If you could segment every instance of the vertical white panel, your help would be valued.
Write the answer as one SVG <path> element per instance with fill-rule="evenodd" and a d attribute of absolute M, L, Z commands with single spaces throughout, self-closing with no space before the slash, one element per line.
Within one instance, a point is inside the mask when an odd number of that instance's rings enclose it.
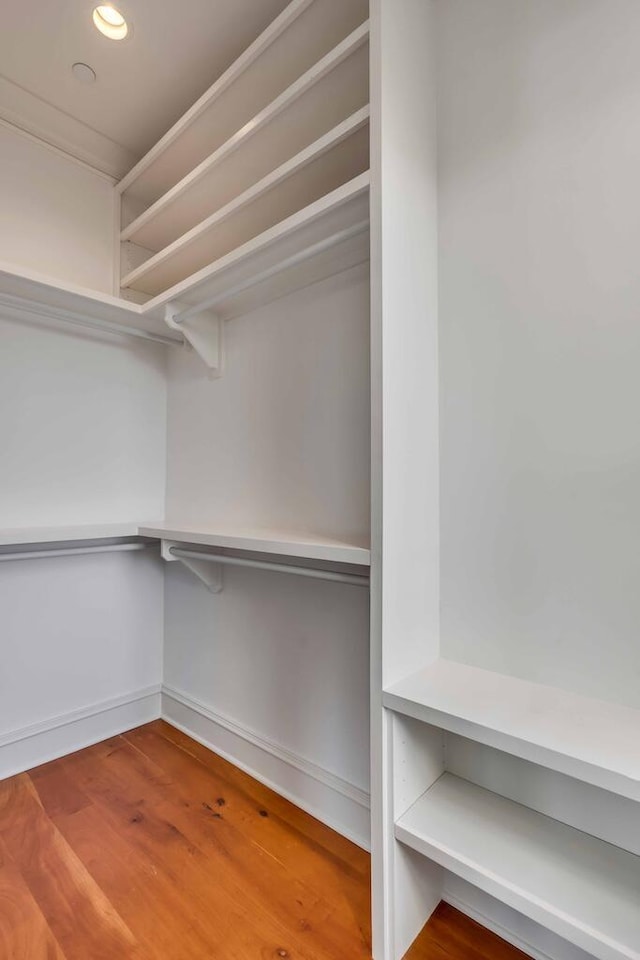
<path fill-rule="evenodd" d="M 372 820 L 374 954 L 377 960 L 398 960 L 440 898 L 440 883 L 426 862 L 408 861 L 393 840 L 393 749 L 389 718 L 381 707 L 381 688 L 438 656 L 439 635 L 437 223 L 433 9 L 432 0 L 373 0 L 371 5 L 372 269 L 372 572 L 371 601 L 372 657 Z"/>

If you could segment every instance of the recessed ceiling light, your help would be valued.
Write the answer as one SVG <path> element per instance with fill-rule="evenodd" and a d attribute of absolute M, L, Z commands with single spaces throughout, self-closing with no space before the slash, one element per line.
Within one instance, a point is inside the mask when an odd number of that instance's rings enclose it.
<path fill-rule="evenodd" d="M 93 20 L 94 24 L 101 33 L 110 39 L 117 40 L 122 40 L 128 35 L 128 26 L 126 20 L 116 8 L 110 5 L 98 5 L 93 12 Z"/>
<path fill-rule="evenodd" d="M 95 82 L 96 78 L 96 72 L 88 65 L 81 62 L 77 62 L 72 65 L 72 72 L 75 78 L 81 83 L 88 84 Z"/>

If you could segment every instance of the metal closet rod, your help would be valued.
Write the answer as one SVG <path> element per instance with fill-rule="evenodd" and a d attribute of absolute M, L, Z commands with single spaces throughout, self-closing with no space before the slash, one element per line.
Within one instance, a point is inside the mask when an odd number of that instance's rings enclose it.
<path fill-rule="evenodd" d="M 171 555 L 180 558 L 207 561 L 232 566 L 246 567 L 301 576 L 364 587 L 369 587 L 369 577 L 365 575 L 350 574 L 321 569 L 231 556 L 201 552 L 175 547 L 171 547 L 169 551 Z"/>
<path fill-rule="evenodd" d="M 206 310 L 216 306 L 220 303 L 249 289 L 254 286 L 279 274 L 345 241 L 366 231 L 369 227 L 369 220 L 363 220 L 348 228 L 343 229 L 316 243 L 302 249 L 274 265 L 226 290 L 222 293 L 209 297 L 173 317 L 175 323 L 181 323 Z"/>
<path fill-rule="evenodd" d="M 96 545 L 81 547 L 57 548 L 49 550 L 27 551 L 12 551 L 0 553 L 0 561 L 38 559 L 99 553 L 122 552 L 130 552 L 143 550 L 152 545 L 147 543 L 125 543 L 121 544 Z"/>

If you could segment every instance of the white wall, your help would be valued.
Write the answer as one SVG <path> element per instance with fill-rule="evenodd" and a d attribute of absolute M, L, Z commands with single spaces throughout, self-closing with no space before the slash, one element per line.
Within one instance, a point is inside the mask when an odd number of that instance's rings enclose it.
<path fill-rule="evenodd" d="M 162 516 L 164 497 L 166 398 L 163 348 L 34 326 L 0 318 L 0 527 L 30 527 L 118 522 Z M 159 715 L 162 653 L 163 569 L 156 552 L 0 562 L 0 778 Z M 76 711 L 85 711 L 88 717 L 76 718 Z"/>
<path fill-rule="evenodd" d="M 0 779 L 159 716 L 162 661 L 163 569 L 155 549 L 139 553 L 117 553 L 31 560 L 15 560 L 0 562 L 0 608 L 3 614 L 0 636 Z"/>
<path fill-rule="evenodd" d="M 114 281 L 113 261 L 115 205 L 113 195 L 113 181 L 83 164 L 4 123 L 0 123 L 0 259 L 19 268 L 26 268 L 54 278 L 112 294 Z"/>
<path fill-rule="evenodd" d="M 639 251 L 640 87 L 640 6 L 633 0 L 526 0 L 447 0 L 439 5 L 439 178 L 442 551 L 442 642 L 444 655 L 469 663 L 640 707 L 640 611 L 638 531 L 640 524 L 640 394 Z"/>
<path fill-rule="evenodd" d="M 162 517 L 164 507 L 166 435 L 166 377 L 164 349 L 158 345 L 3 317 L 0 309 L 0 527 L 32 527 L 132 521 Z M 162 657 L 163 567 L 156 550 L 37 560 L 4 560 L 0 565 L 0 777 L 159 715 Z M 111 187 L 107 179 L 0 125 L 0 258 L 71 282 L 109 290 L 112 271 Z"/>
<path fill-rule="evenodd" d="M 166 425 L 165 347 L 120 338 L 102 337 L 65 328 L 55 329 L 2 318 L 0 312 L 0 527 L 40 526 L 141 520 L 162 517 L 164 508 Z"/>
<path fill-rule="evenodd" d="M 632 0 L 481 0 L 444 0 L 438 4 L 438 86 L 441 462 L 441 648 L 445 657 L 634 706 L 640 706 L 640 604 L 637 532 L 640 521 L 640 448 L 637 413 L 640 402 L 639 248 L 640 70 L 636 39 L 640 32 L 640 7 Z M 626 848 L 637 850 L 638 805 L 481 746 L 449 737 L 446 767 L 463 777 Z M 571 960 L 583 954 L 458 880 L 447 877 L 444 897 L 537 956 Z"/>
<path fill-rule="evenodd" d="M 325 283 L 318 284 L 256 312 L 226 323 L 226 369 L 224 377 L 211 381 L 203 364 L 191 352 L 171 351 L 168 420 L 167 517 L 196 522 L 217 522 L 309 531 L 338 536 L 369 536 L 369 426 L 368 277 L 358 268 Z"/>
<path fill-rule="evenodd" d="M 167 515 L 168 519 L 262 525 L 340 535 L 368 534 L 369 500 L 368 277 L 357 269 L 226 324 L 226 373 L 220 380 L 209 380 L 199 359 L 191 352 L 175 351 L 170 356 Z M 223 722 L 199 729 L 196 714 L 176 716 L 192 731 L 364 843 L 367 839 L 369 813 L 360 802 L 358 811 L 328 794 L 314 796 L 310 779 L 299 776 L 299 767 L 315 766 L 336 790 L 360 797 L 368 791 L 368 595 L 363 589 L 250 570 L 224 570 L 224 591 L 216 597 L 175 562 L 166 576 L 165 684 Z M 229 721 L 234 730 L 259 732 L 264 751 L 251 753 L 240 735 L 229 747 L 222 738 Z M 270 752 L 292 759 L 273 772 Z"/>

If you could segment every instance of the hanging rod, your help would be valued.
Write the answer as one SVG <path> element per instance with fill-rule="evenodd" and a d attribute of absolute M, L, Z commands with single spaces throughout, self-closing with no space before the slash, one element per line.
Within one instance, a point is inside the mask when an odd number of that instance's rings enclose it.
<path fill-rule="evenodd" d="M 366 231 L 369 227 L 369 220 L 364 220 L 352 226 L 337 232 L 322 240 L 308 247 L 304 248 L 285 259 L 259 273 L 254 275 L 221 293 L 208 298 L 174 316 L 172 320 L 176 323 L 181 323 L 231 298 L 272 277 L 317 255 L 334 246 Z"/>
<path fill-rule="evenodd" d="M 370 578 L 366 575 L 348 574 L 322 569 L 258 560 L 194 551 L 177 547 L 171 547 L 168 552 L 177 558 L 201 560 L 232 566 L 247 567 L 281 573 L 291 574 L 324 580 L 349 584 L 368 588 Z"/>
<path fill-rule="evenodd" d="M 55 548 L 50 550 L 24 551 L 9 551 L 0 553 L 0 561 L 38 559 L 99 553 L 141 551 L 152 545 L 148 543 L 124 543 L 120 544 L 97 545 L 81 547 Z"/>
<path fill-rule="evenodd" d="M 114 335 L 124 335 L 160 343 L 166 345 L 180 345 L 184 341 L 126 325 L 98 319 L 73 312 L 63 308 L 51 306 L 45 306 L 35 301 L 6 294 L 0 294 L 0 306 L 7 315 L 16 319 L 21 319 L 25 318 L 38 321 L 47 320 L 53 320 L 92 329 L 96 329 Z"/>

